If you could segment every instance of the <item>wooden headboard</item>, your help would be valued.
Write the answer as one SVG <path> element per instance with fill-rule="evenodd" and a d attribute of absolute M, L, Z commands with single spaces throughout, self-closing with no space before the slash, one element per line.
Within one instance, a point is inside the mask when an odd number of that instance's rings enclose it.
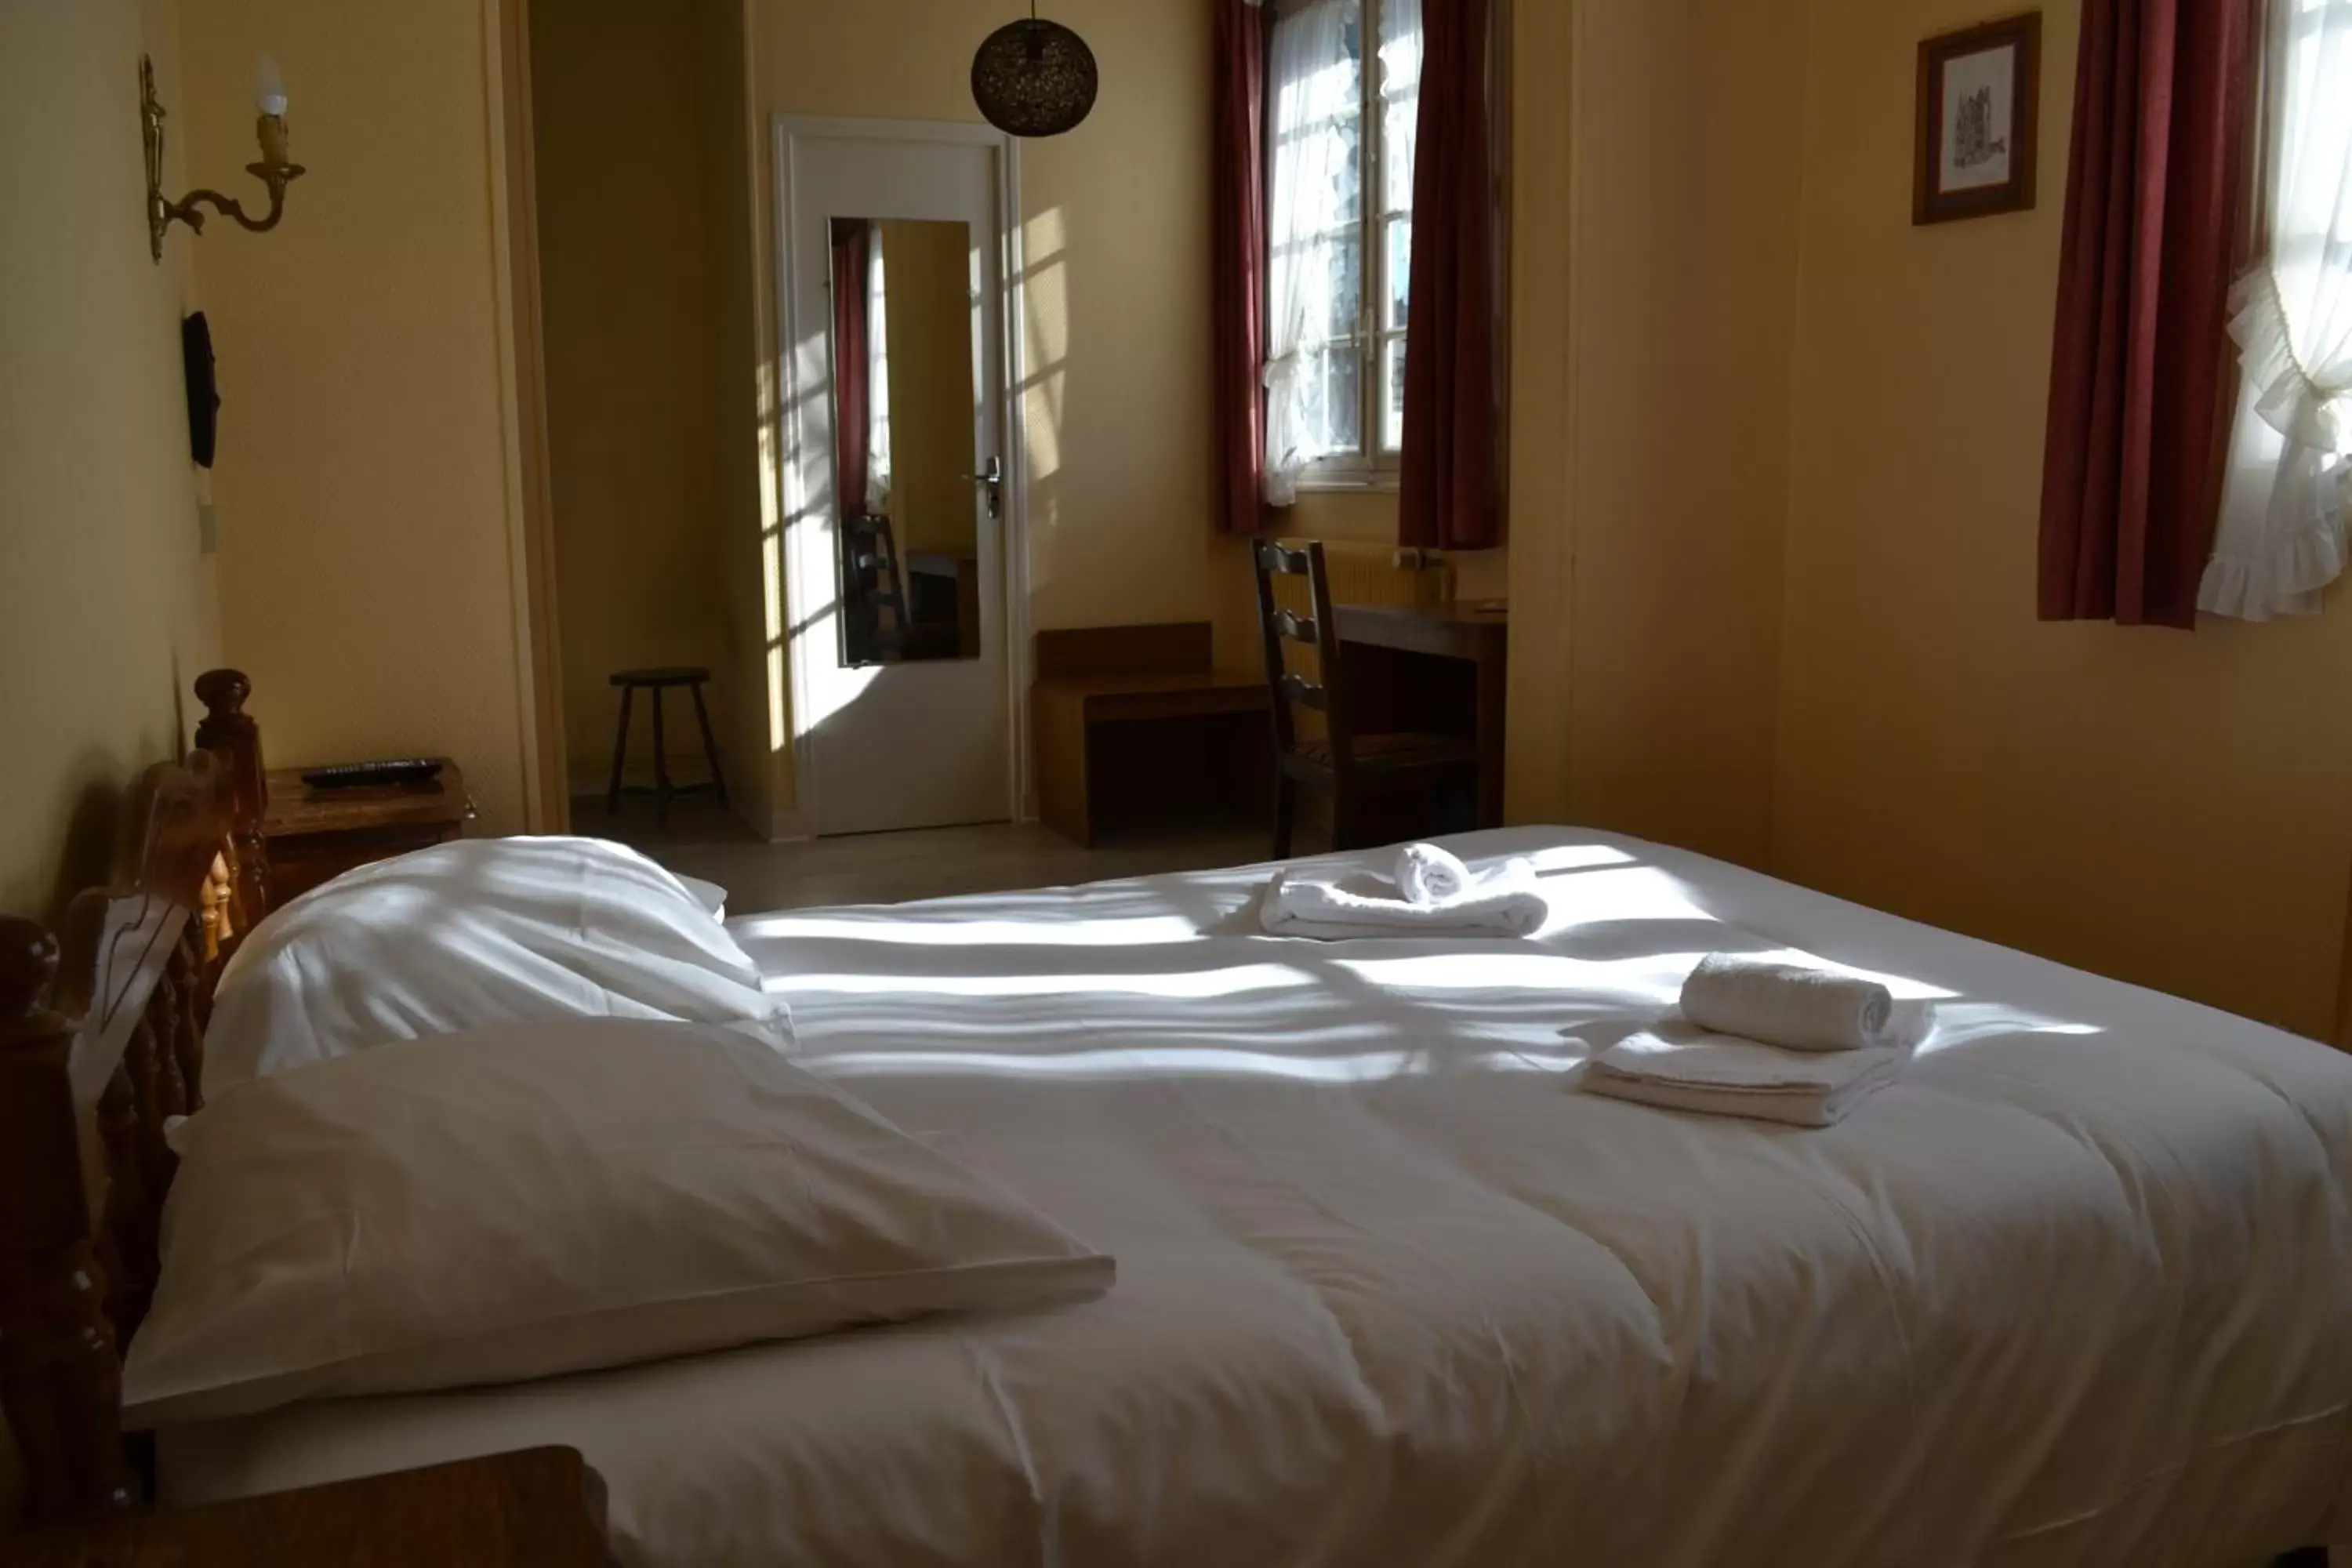
<path fill-rule="evenodd" d="M 0 1406 L 22 1455 L 27 1522 L 34 1525 L 128 1507 L 133 1500 L 120 1429 L 121 1351 L 143 1318 L 156 1281 L 161 1215 L 176 1163 L 165 1139 L 166 1122 L 202 1105 L 203 1026 L 220 967 L 240 934 L 265 911 L 260 824 L 266 805 L 257 731 L 241 710 L 250 683 L 235 671 L 212 671 L 196 683 L 209 711 L 187 760 L 150 768 L 133 793 L 131 817 L 140 837 L 116 885 L 82 893 L 56 933 L 31 921 L 0 917 Z"/>

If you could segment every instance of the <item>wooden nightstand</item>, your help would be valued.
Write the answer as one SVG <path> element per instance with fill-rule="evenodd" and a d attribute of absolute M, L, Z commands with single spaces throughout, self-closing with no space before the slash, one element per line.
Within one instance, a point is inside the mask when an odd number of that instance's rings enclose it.
<path fill-rule="evenodd" d="M 16 1568 L 610 1568 L 603 1482 L 575 1449 L 545 1447 L 183 1510 L 117 1515 L 87 1524 L 55 1527 L 0 1544 L 0 1561 Z"/>
<path fill-rule="evenodd" d="M 347 870 L 462 837 L 466 822 L 478 815 L 458 766 L 443 758 L 441 774 L 429 784 L 408 788 L 314 791 L 301 782 L 301 770 L 271 770 L 267 773 L 268 804 L 261 826 L 268 864 L 268 902 L 273 909 Z"/>

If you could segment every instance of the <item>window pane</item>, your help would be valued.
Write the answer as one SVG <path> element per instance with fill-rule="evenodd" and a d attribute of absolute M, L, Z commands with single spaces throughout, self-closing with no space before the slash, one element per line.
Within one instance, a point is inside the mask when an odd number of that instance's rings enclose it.
<path fill-rule="evenodd" d="M 1317 0 L 1279 18 L 1271 41 L 1267 66 L 1273 164 L 1268 196 L 1271 237 L 1276 247 L 1361 219 L 1362 95 L 1361 13 L 1357 0 Z"/>
<path fill-rule="evenodd" d="M 1382 351 L 1381 410 L 1381 450 L 1389 455 L 1402 451 L 1407 342 L 1403 337 L 1392 337 L 1384 342 Z"/>
<path fill-rule="evenodd" d="M 1319 384 L 1323 391 L 1317 426 L 1320 433 L 1318 456 L 1356 453 L 1362 450 L 1360 380 L 1362 369 L 1361 352 L 1354 342 L 1333 346 L 1323 353 Z"/>
<path fill-rule="evenodd" d="M 1409 325 L 1410 278 L 1412 242 L 1412 218 L 1405 216 L 1388 220 L 1386 228 L 1387 279 L 1387 301 L 1385 328 L 1402 331 Z"/>
<path fill-rule="evenodd" d="M 1421 0 L 1381 0 L 1381 82 L 1382 101 L 1383 213 L 1410 213 L 1412 200 L 1423 53 Z"/>
<path fill-rule="evenodd" d="M 1350 342 L 1316 349 L 1305 354 L 1297 394 L 1299 417 L 1297 450 L 1302 461 L 1360 453 L 1360 350 Z"/>
<path fill-rule="evenodd" d="M 1361 324 L 1364 286 L 1361 247 L 1359 230 L 1350 229 L 1330 238 L 1324 252 L 1325 286 L 1328 294 L 1328 321 L 1322 335 L 1334 339 L 1355 336 Z"/>
<path fill-rule="evenodd" d="M 1379 289 L 1366 253 L 1363 0 L 1286 0 L 1278 7 L 1267 58 L 1271 158 L 1267 195 L 1271 262 L 1267 304 L 1269 359 L 1297 365 L 1288 409 L 1269 409 L 1269 418 L 1281 426 L 1276 445 L 1308 458 L 1361 449 L 1360 349 L 1368 296 Z"/>
<path fill-rule="evenodd" d="M 1348 89 L 1357 96 L 1350 99 L 1349 108 L 1332 118 L 1329 132 L 1334 147 L 1331 158 L 1337 183 L 1333 208 L 1338 220 L 1360 224 L 1363 215 L 1363 119 L 1360 96 L 1360 64 L 1350 56 L 1347 76 Z"/>

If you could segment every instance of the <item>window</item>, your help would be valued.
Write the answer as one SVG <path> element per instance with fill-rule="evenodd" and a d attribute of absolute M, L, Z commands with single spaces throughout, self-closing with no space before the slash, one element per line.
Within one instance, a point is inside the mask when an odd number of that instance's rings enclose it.
<path fill-rule="evenodd" d="M 2233 434 L 2214 556 L 2207 570 L 2200 607 L 2247 619 L 2318 612 L 2321 590 L 2339 574 L 2352 525 L 2352 0 L 2279 0 L 2269 9 L 2263 129 L 2266 254 L 2237 285 L 2232 328 L 2245 374 Z"/>
<path fill-rule="evenodd" d="M 1267 499 L 1286 505 L 1301 485 L 1368 485 L 1394 478 L 1402 446 L 1414 157 L 1421 67 L 1421 0 L 1277 0 L 1266 57 L 1268 142 Z M 1368 58 L 1365 38 L 1378 40 Z"/>

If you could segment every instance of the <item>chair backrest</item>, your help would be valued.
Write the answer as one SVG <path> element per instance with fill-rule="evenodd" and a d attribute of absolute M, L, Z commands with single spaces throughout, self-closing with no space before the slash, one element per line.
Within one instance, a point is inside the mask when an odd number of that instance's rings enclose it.
<path fill-rule="evenodd" d="M 1253 542 L 1253 560 L 1277 742 L 1285 753 L 1297 750 L 1301 708 L 1319 714 L 1331 748 L 1334 769 L 1345 771 L 1351 762 L 1346 704 L 1342 700 L 1342 668 L 1324 548 L 1318 542 L 1297 551 L 1267 540 Z M 1303 616 L 1279 605 L 1275 583 L 1278 575 L 1307 579 L 1311 616 Z M 1312 678 L 1293 668 L 1286 651 L 1291 645 L 1315 649 L 1315 674 Z"/>
<path fill-rule="evenodd" d="M 887 658 L 903 653 L 909 620 L 894 530 L 888 516 L 862 512 L 845 519 L 841 538 L 845 637 L 854 645 L 862 644 L 867 651 Z"/>

